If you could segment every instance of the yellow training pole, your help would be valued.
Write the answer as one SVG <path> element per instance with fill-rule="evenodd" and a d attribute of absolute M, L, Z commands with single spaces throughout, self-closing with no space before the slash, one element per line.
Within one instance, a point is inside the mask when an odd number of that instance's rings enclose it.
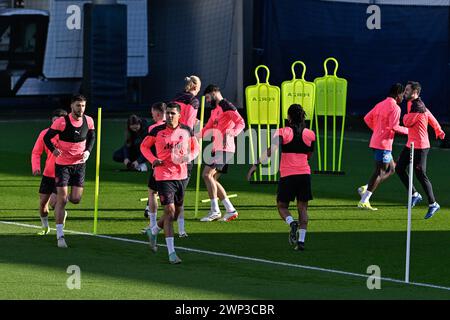
<path fill-rule="evenodd" d="M 97 235 L 97 231 L 98 209 L 99 187 L 99 178 L 100 160 L 100 156 L 101 134 L 101 125 L 102 109 L 98 107 L 98 114 L 97 135 L 96 162 L 96 171 L 95 186 L 94 207 L 94 228 L 93 233 Z"/>
<path fill-rule="evenodd" d="M 196 184 L 196 188 L 195 205 L 194 217 L 197 218 L 199 202 L 199 200 L 200 194 L 199 196 L 201 170 L 202 158 L 202 143 L 203 139 L 200 139 L 199 144 L 200 151 L 198 156 Z M 204 119 L 205 97 L 206 96 L 202 96 L 201 103 L 200 125 L 200 132 L 202 131 L 203 127 Z"/>

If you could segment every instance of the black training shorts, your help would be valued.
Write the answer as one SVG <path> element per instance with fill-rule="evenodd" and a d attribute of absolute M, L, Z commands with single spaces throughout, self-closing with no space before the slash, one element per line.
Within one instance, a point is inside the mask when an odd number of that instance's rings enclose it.
<path fill-rule="evenodd" d="M 69 165 L 61 165 L 55 164 L 55 181 L 56 187 L 63 187 L 70 186 L 83 187 L 85 178 L 85 171 L 86 163 L 79 163 L 81 164 Z"/>
<path fill-rule="evenodd" d="M 228 170 L 228 163 L 232 162 L 234 158 L 234 153 L 230 152 L 221 151 L 211 152 L 211 158 L 209 159 L 203 159 L 205 164 L 210 167 L 215 169 L 219 172 L 223 174 L 226 174 Z"/>
<path fill-rule="evenodd" d="M 157 186 L 156 181 L 154 176 L 154 172 L 151 168 L 149 171 L 149 173 L 148 188 L 153 190 L 156 191 L 157 191 Z"/>
<path fill-rule="evenodd" d="M 159 198 L 162 205 L 174 204 L 177 206 L 181 206 L 183 205 L 186 183 L 186 179 L 184 180 L 164 180 L 156 182 Z"/>
<path fill-rule="evenodd" d="M 53 178 L 46 176 L 42 176 L 41 182 L 39 190 L 39 193 L 43 194 L 47 194 L 57 193 L 56 188 L 55 182 L 55 178 Z"/>
<path fill-rule="evenodd" d="M 306 202 L 313 199 L 311 188 L 311 174 L 301 174 L 299 175 L 292 175 L 280 178 L 278 184 L 277 198 L 277 202 L 290 203 L 288 202 L 293 201 L 297 198 L 298 201 Z"/>

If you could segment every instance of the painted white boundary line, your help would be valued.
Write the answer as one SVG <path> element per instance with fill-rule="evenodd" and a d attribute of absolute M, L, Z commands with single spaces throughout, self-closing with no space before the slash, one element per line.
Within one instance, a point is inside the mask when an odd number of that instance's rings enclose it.
<path fill-rule="evenodd" d="M 295 268 L 324 272 L 363 278 L 367 278 L 372 275 L 364 274 L 360 274 L 356 273 L 310 266 L 281 262 L 263 259 L 235 255 L 217 252 L 181 247 L 176 247 L 176 249 L 197 253 L 217 256 L 248 261 Z M 68 230 L 64 230 L 64 232 L 73 234 L 82 235 L 125 242 L 143 244 L 148 245 L 148 242 L 144 241 L 130 239 L 103 235 L 95 235 L 90 233 Z M 408 285 L 412 285 L 416 286 L 425 287 L 450 291 L 450 287 L 441 286 L 424 283 L 411 282 L 407 283 L 405 281 L 396 279 L 380 277 L 379 279 L 384 281 Z M 12 225 L 30 228 L 41 229 L 40 226 L 7 221 L 0 221 L 3 224 Z M 158 246 L 166 247 L 164 245 L 158 244 Z M 375 279 L 378 277 L 371 276 Z M 56 230 L 52 228 L 51 230 Z"/>

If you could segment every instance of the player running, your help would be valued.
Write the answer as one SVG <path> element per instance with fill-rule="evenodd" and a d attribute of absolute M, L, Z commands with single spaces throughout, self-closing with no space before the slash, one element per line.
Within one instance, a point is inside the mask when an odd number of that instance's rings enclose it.
<path fill-rule="evenodd" d="M 196 97 L 200 91 L 201 87 L 201 83 L 200 78 L 194 75 L 185 78 L 185 84 L 184 91 L 176 95 L 176 96 L 172 101 L 180 105 L 181 110 L 180 115 L 180 123 L 189 127 L 194 133 L 195 127 L 199 122 L 197 115 L 200 103 L 197 97 Z M 180 209 L 180 214 L 177 221 L 179 229 L 178 228 L 179 237 L 186 237 L 188 236 L 185 230 L 184 215 L 184 204 Z M 192 171 L 194 165 L 192 161 L 187 164 L 188 168 L 188 173 L 187 180 L 185 183 L 187 188 L 189 183 Z"/>
<path fill-rule="evenodd" d="M 226 213 L 221 220 L 227 222 L 238 218 L 238 213 L 229 199 L 224 188 L 218 180 L 221 174 L 227 173 L 228 163 L 233 160 L 235 151 L 235 144 L 234 139 L 245 127 L 245 122 L 233 104 L 223 98 L 219 88 L 215 85 L 208 85 L 204 92 L 205 98 L 211 105 L 214 108 L 207 123 L 199 135 L 200 139 L 212 132 L 212 148 L 211 157 L 205 157 L 204 161 L 206 165 L 203 170 L 202 175 L 207 188 L 209 197 L 211 201 L 211 208 L 207 215 L 199 221 L 208 222 L 220 219 L 222 215 L 218 203 L 218 197 L 226 209 Z"/>
<path fill-rule="evenodd" d="M 249 170 L 247 176 L 247 180 L 250 180 L 258 165 L 266 160 L 274 152 L 281 146 L 280 177 L 278 184 L 277 199 L 277 207 L 281 218 L 290 226 L 289 243 L 295 247 L 293 249 L 303 251 L 305 248 L 305 242 L 308 220 L 307 210 L 309 201 L 313 199 L 311 188 L 311 170 L 308 161 L 312 155 L 314 148 L 314 141 L 316 140 L 314 132 L 306 128 L 305 121 L 306 114 L 302 107 L 298 104 L 292 104 L 288 110 L 288 126 L 283 128 L 277 129 L 272 139 L 271 146 Z M 289 203 L 297 198 L 297 209 L 299 216 L 299 221 L 295 221 L 289 210 Z"/>
<path fill-rule="evenodd" d="M 143 233 L 146 233 L 147 229 L 151 228 L 156 225 L 157 213 L 158 208 L 157 195 L 157 190 L 156 181 L 154 176 L 154 172 L 151 168 L 149 171 L 148 190 L 148 200 L 147 205 L 144 212 L 144 216 L 150 220 L 149 226 L 147 228 L 143 229 Z M 159 102 L 153 104 L 151 108 L 152 117 L 155 123 L 148 127 L 148 133 L 150 133 L 153 128 L 161 125 L 165 123 L 165 119 L 166 105 L 164 102 Z M 144 149 L 150 149 L 150 147 L 146 144 L 149 140 L 145 138 L 144 139 L 140 146 L 141 153 L 144 155 Z M 155 152 L 155 146 L 152 146 L 151 149 L 154 154 Z"/>
<path fill-rule="evenodd" d="M 399 83 L 392 85 L 387 98 L 376 105 L 364 118 L 365 123 L 373 131 L 369 146 L 374 150 L 375 166 L 375 170 L 369 180 L 368 184 L 357 188 L 361 198 L 357 206 L 362 209 L 373 210 L 378 210 L 372 207 L 369 201 L 373 193 L 380 183 L 384 181 L 395 173 L 395 163 L 392 156 L 392 148 L 394 137 L 396 133 L 403 134 L 408 134 L 408 129 L 399 125 L 400 120 L 401 110 L 399 104 L 403 101 L 404 93 L 404 88 L 402 84 Z"/>
<path fill-rule="evenodd" d="M 46 146 L 43 139 L 49 128 L 42 130 L 39 135 L 32 150 L 31 160 L 32 166 L 32 172 L 34 176 L 41 175 L 41 155 L 45 150 L 46 156 L 46 160 L 39 190 L 40 198 L 40 217 L 42 225 L 42 230 L 36 234 L 41 235 L 46 235 L 50 232 L 50 228 L 48 222 L 49 205 L 53 208 L 55 207 L 56 201 L 55 170 L 55 157 Z M 52 123 L 60 117 L 66 116 L 67 112 L 62 109 L 56 109 L 52 114 Z M 58 140 L 56 136 L 53 140 L 54 145 L 58 144 Z M 65 211 L 65 216 L 68 214 Z"/>
<path fill-rule="evenodd" d="M 57 199 L 55 209 L 55 215 L 58 248 L 67 248 L 63 230 L 65 207 L 68 201 L 77 204 L 81 201 L 84 185 L 86 164 L 95 142 L 95 133 L 94 122 L 92 118 L 84 114 L 86 106 L 86 98 L 81 95 L 74 95 L 71 100 L 71 114 L 58 118 L 52 125 L 45 135 L 44 140 L 45 144 L 55 157 L 55 182 L 57 190 Z M 57 147 L 53 144 L 52 139 L 58 135 L 59 141 Z M 71 191 L 69 195 L 67 186 L 71 186 Z"/>
<path fill-rule="evenodd" d="M 151 131 L 144 141 L 146 147 L 142 149 L 144 155 L 152 165 L 156 182 L 158 192 L 161 203 L 164 207 L 164 213 L 154 227 L 146 231 L 149 237 L 151 250 L 157 252 L 157 236 L 160 230 L 164 229 L 165 238 L 167 246 L 170 264 L 176 264 L 181 263 L 181 259 L 177 256 L 174 246 L 173 220 L 177 220 L 180 210 L 183 205 L 187 174 L 187 163 L 195 159 L 199 152 L 199 145 L 190 128 L 179 123 L 181 107 L 176 103 L 169 103 L 166 108 L 166 123 L 155 127 Z M 150 150 L 155 145 L 156 155 Z"/>
<path fill-rule="evenodd" d="M 440 209 L 440 205 L 436 201 L 433 191 L 432 185 L 426 173 L 427 157 L 430 149 L 430 145 L 427 128 L 429 123 L 435 131 L 436 138 L 443 140 L 445 137 L 445 133 L 438 122 L 428 109 L 420 98 L 421 86 L 418 82 L 409 81 L 405 90 L 405 96 L 408 101 L 408 113 L 404 116 L 403 121 L 404 125 L 409 128 L 407 145 L 403 149 L 397 163 L 396 171 L 402 182 L 408 190 L 409 184 L 408 174 L 405 172 L 409 164 L 410 150 L 410 144 L 414 141 L 414 152 L 413 157 L 415 174 L 427 195 L 429 206 L 428 210 L 424 218 L 429 219 Z M 422 197 L 413 185 L 412 190 L 412 208 L 422 200 Z"/>

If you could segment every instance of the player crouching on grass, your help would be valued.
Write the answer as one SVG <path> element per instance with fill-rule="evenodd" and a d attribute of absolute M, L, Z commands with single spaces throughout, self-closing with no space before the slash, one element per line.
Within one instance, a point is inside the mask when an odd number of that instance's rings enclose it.
<path fill-rule="evenodd" d="M 32 150 L 31 162 L 32 164 L 32 172 L 35 177 L 41 174 L 41 169 L 40 162 L 42 153 L 45 151 L 46 155 L 46 161 L 39 190 L 40 198 L 40 217 L 42 224 L 42 229 L 37 235 L 45 235 L 50 232 L 50 228 L 48 222 L 49 204 L 53 208 L 55 207 L 56 201 L 55 170 L 55 157 L 49 149 L 45 146 L 44 137 L 49 128 L 42 130 L 39 135 Z M 53 112 L 51 121 L 53 122 L 60 117 L 63 117 L 67 115 L 66 111 L 62 109 L 57 109 Z M 58 140 L 56 136 L 52 141 L 56 145 L 58 144 Z M 65 217 L 67 216 L 67 212 L 65 212 Z"/>
<path fill-rule="evenodd" d="M 366 124 L 372 130 L 372 134 L 369 146 L 374 150 L 375 165 L 376 167 L 367 184 L 358 188 L 358 192 L 361 197 L 357 208 L 376 211 L 378 209 L 372 207 L 369 201 L 372 194 L 379 185 L 395 173 L 395 163 L 392 156 L 392 147 L 395 134 L 408 134 L 408 129 L 399 125 L 400 121 L 401 109 L 398 105 L 403 101 L 404 93 L 404 88 L 402 84 L 399 83 L 392 85 L 387 98 L 377 104 L 364 118 Z"/>
<path fill-rule="evenodd" d="M 164 213 L 160 218 L 156 225 L 146 232 L 149 237 L 150 247 L 153 252 L 157 252 L 157 235 L 163 228 L 169 256 L 169 263 L 174 264 L 181 263 L 181 259 L 177 256 L 174 246 L 174 240 L 173 221 L 177 219 L 183 204 L 184 197 L 187 179 L 187 163 L 195 159 L 199 152 L 199 145 L 194 135 L 192 130 L 188 127 L 179 123 L 181 107 L 176 103 L 168 103 L 166 109 L 166 123 L 153 128 L 143 142 L 146 147 L 142 151 L 144 155 L 153 166 L 156 185 L 161 203 L 164 207 Z M 151 149 L 154 145 L 156 154 L 153 154 Z"/>
<path fill-rule="evenodd" d="M 414 148 L 413 161 L 415 174 L 426 194 L 428 199 L 429 207 L 424 219 L 429 219 L 440 209 L 440 205 L 436 201 L 433 191 L 432 185 L 426 173 L 426 167 L 428 154 L 430 149 L 430 145 L 428 133 L 428 124 L 430 124 L 435 132 L 436 138 L 443 140 L 445 138 L 445 134 L 438 122 L 419 97 L 421 89 L 420 83 L 411 81 L 407 85 L 405 91 L 405 97 L 408 101 L 407 107 L 408 113 L 404 116 L 403 121 L 404 125 L 409 128 L 407 144 L 402 151 L 397 163 L 396 172 L 407 190 L 409 190 L 409 180 L 406 171 L 409 164 L 410 154 L 410 148 L 411 142 L 414 142 Z M 417 191 L 413 184 L 412 189 L 412 208 L 423 199 Z"/>
<path fill-rule="evenodd" d="M 312 154 L 314 147 L 315 136 L 314 132 L 305 127 L 305 112 L 299 104 L 292 104 L 288 110 L 288 126 L 283 128 L 277 129 L 273 137 L 271 146 L 250 169 L 247 175 L 247 180 L 250 180 L 252 175 L 256 170 L 258 165 L 266 160 L 274 152 L 281 146 L 280 177 L 278 184 L 277 201 L 277 208 L 282 219 L 290 226 L 289 241 L 290 245 L 295 245 L 294 250 L 304 250 L 305 246 L 305 239 L 308 221 L 307 206 L 308 208 L 308 201 L 313 199 L 311 188 L 311 171 L 308 161 Z M 297 197 L 297 209 L 299 216 L 299 222 L 295 221 L 288 209 L 290 201 L 294 201 Z"/>

